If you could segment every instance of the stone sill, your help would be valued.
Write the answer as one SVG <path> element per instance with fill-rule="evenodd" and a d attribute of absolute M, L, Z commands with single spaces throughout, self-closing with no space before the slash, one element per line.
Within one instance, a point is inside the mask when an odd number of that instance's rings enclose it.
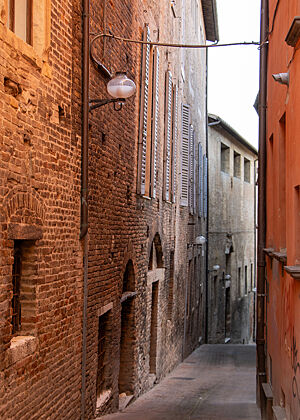
<path fill-rule="evenodd" d="M 112 391 L 113 390 L 109 389 L 100 393 L 100 394 L 97 398 L 96 406 L 97 410 L 101 408 L 103 406 L 109 401 L 112 396 Z"/>
<path fill-rule="evenodd" d="M 287 262 L 287 256 L 286 252 L 280 252 L 276 251 L 272 248 L 264 248 L 264 253 L 271 258 L 275 258 L 276 259 L 280 262 L 284 264 L 288 263 Z"/>
<path fill-rule="evenodd" d="M 287 420 L 286 412 L 284 408 L 280 406 L 274 406 L 272 407 L 274 418 L 274 419 L 279 420 Z"/>
<path fill-rule="evenodd" d="M 300 280 L 300 267 L 299 265 L 297 266 L 285 266 L 284 269 L 290 276 L 297 280 Z"/>
<path fill-rule="evenodd" d="M 10 344 L 10 348 L 8 350 L 8 365 L 11 365 L 23 359 L 32 354 L 36 351 L 37 345 L 37 338 L 33 336 L 15 336 L 17 337 L 13 337 Z"/>
<path fill-rule="evenodd" d="M 125 302 L 127 300 L 136 296 L 137 294 L 137 292 L 129 291 L 124 293 L 123 292 L 121 299 L 121 303 Z"/>
<path fill-rule="evenodd" d="M 282 263 L 286 264 L 287 262 L 287 254 L 285 253 L 279 252 L 275 252 L 275 251 L 271 254 L 273 254 L 273 257 Z"/>

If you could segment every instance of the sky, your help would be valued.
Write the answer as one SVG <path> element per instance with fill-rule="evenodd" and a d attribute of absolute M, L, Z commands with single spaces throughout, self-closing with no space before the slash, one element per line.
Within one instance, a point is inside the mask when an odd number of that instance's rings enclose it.
<path fill-rule="evenodd" d="M 208 112 L 219 116 L 230 125 L 250 143 L 257 148 L 258 142 L 258 115 L 253 107 L 259 88 L 259 52 L 257 46 L 233 46 L 213 48 L 209 49 L 208 62 Z M 220 43 L 252 41 L 259 41 L 260 23 L 260 0 L 217 0 L 218 19 Z"/>

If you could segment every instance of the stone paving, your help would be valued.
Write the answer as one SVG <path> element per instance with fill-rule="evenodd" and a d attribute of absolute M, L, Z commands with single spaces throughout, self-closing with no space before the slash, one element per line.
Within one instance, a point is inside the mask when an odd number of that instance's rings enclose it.
<path fill-rule="evenodd" d="M 255 355 L 256 349 L 254 345 L 203 345 L 196 350 L 167 377 L 150 391 L 142 396 L 123 411 L 118 413 L 101 417 L 101 420 L 220 420 L 239 420 L 246 419 L 257 420 L 261 418 L 255 402 Z"/>

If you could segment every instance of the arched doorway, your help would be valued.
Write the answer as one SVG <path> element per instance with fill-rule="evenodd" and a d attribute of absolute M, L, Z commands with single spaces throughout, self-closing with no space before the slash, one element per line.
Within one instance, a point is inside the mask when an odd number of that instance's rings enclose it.
<path fill-rule="evenodd" d="M 126 267 L 123 277 L 121 305 L 122 305 L 121 312 L 121 324 L 120 347 L 120 363 L 118 384 L 120 397 L 120 403 L 124 404 L 124 400 L 133 395 L 134 389 L 134 374 L 135 370 L 134 363 L 134 353 L 135 331 L 134 306 L 135 306 L 134 297 L 136 295 L 135 291 L 135 278 L 132 260 L 129 260 Z"/>
<path fill-rule="evenodd" d="M 158 332 L 159 324 L 158 326 L 159 300 L 159 286 L 164 277 L 163 258 L 162 248 L 160 238 L 158 234 L 156 234 L 152 243 L 150 253 L 148 267 L 148 284 L 151 288 L 151 306 L 150 329 L 150 343 L 149 366 L 149 370 L 150 374 L 156 375 L 157 371 L 157 344 Z"/>

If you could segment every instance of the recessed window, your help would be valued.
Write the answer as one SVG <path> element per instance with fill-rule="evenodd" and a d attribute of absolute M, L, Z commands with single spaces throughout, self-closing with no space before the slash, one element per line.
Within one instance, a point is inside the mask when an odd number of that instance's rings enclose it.
<path fill-rule="evenodd" d="M 7 24 L 8 28 L 12 31 L 19 37 L 32 46 L 32 0 L 8 0 L 8 19 Z"/>
<path fill-rule="evenodd" d="M 229 173 L 230 165 L 230 148 L 224 144 L 222 142 L 221 144 L 221 171 L 227 173 Z"/>
<path fill-rule="evenodd" d="M 241 155 L 236 152 L 234 152 L 234 177 L 240 178 L 241 176 Z"/>
<path fill-rule="evenodd" d="M 244 158 L 244 181 L 250 183 L 250 161 L 246 158 Z"/>
<path fill-rule="evenodd" d="M 13 334 L 22 335 L 35 334 L 36 324 L 35 320 L 36 316 L 36 281 L 37 277 L 36 254 L 36 248 L 33 241 L 27 240 L 14 240 L 14 257 L 12 269 L 12 289 L 13 293 L 11 302 L 12 308 L 12 317 L 11 321 Z"/>

